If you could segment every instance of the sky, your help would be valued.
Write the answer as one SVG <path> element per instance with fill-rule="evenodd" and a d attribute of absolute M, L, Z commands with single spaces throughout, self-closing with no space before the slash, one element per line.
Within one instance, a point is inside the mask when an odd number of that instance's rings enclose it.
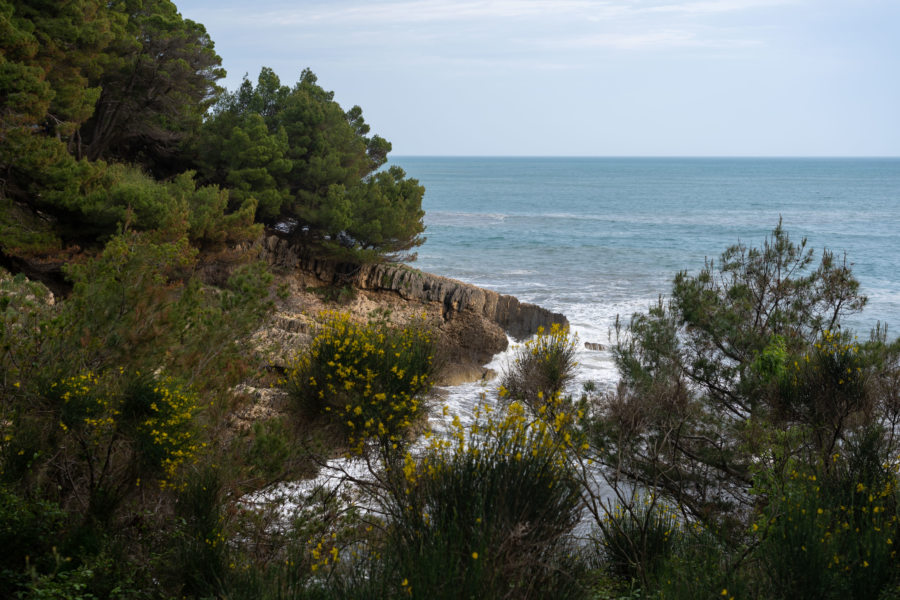
<path fill-rule="evenodd" d="M 262 66 L 272 67 L 284 84 L 293 85 L 307 66 L 345 109 L 358 104 L 373 131 L 392 142 L 395 156 L 900 156 L 900 0 L 174 0 L 183 17 L 205 24 L 228 71 L 224 86 L 235 90 L 246 73 L 254 82 Z"/>

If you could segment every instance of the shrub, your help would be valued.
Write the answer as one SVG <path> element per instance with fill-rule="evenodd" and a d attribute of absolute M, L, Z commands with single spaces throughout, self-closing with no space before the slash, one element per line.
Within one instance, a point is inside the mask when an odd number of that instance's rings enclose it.
<path fill-rule="evenodd" d="M 662 562 L 655 574 L 655 580 L 652 587 L 660 598 L 667 600 L 692 600 L 703 598 L 727 600 L 758 597 L 758 580 L 752 570 L 740 568 L 741 554 L 733 552 L 711 533 L 703 529 L 702 532 L 687 534 L 681 538 L 677 549 Z"/>
<path fill-rule="evenodd" d="M 624 586 L 628 584 L 637 589 L 636 598 L 663 598 L 667 600 L 692 600 L 698 598 L 713 598 L 752 597 L 745 573 L 731 568 L 732 557 L 729 551 L 713 533 L 696 522 L 687 522 L 677 506 L 667 502 L 652 493 L 635 493 L 608 507 L 604 518 L 597 526 L 597 540 L 604 569 Z"/>
<path fill-rule="evenodd" d="M 100 374 L 89 371 L 54 382 L 31 405 L 19 407 L 2 447 L 3 478 L 31 481 L 36 485 L 50 485 L 65 506 L 69 500 L 87 508 L 87 515 L 107 520 L 121 500 L 141 487 L 156 482 L 163 488 L 176 485 L 181 465 L 193 460 L 201 446 L 194 423 L 194 417 L 198 409 L 193 395 L 170 379 L 115 369 Z"/>
<path fill-rule="evenodd" d="M 782 421 L 806 425 L 809 435 L 807 460 L 809 464 L 820 462 L 828 468 L 831 464 L 829 459 L 848 432 L 870 421 L 877 398 L 867 390 L 866 379 L 870 368 L 859 346 L 850 334 L 825 330 L 810 348 L 786 367 L 773 403 Z"/>
<path fill-rule="evenodd" d="M 430 448 L 418 461 L 409 454 L 397 475 L 396 488 L 386 509 L 390 519 L 388 547 L 381 554 L 396 557 L 396 572 L 416 597 L 453 598 L 463 597 L 504 598 L 578 597 L 583 592 L 574 575 L 583 565 L 565 539 L 579 518 L 580 488 L 569 469 L 565 445 L 561 445 L 550 424 L 527 419 L 522 405 L 513 402 L 506 413 L 494 418 L 485 408 L 468 432 L 455 417 L 451 439 L 432 439 Z"/>
<path fill-rule="evenodd" d="M 270 307 L 267 297 L 271 277 L 261 264 L 238 266 L 222 289 L 205 286 L 191 273 L 197 268 L 196 255 L 184 236 L 172 242 L 127 232 L 112 239 L 99 257 L 85 263 L 67 267 L 66 272 L 74 282 L 73 293 L 63 305 L 57 328 L 61 347 L 54 348 L 71 371 L 99 365 L 123 365 L 147 372 L 161 368 L 192 382 L 198 390 L 212 389 L 219 393 L 245 376 L 245 353 L 237 341 L 255 329 Z"/>
<path fill-rule="evenodd" d="M 292 444 L 292 437 L 284 417 L 276 417 L 253 422 L 249 444 L 243 448 L 244 454 L 243 460 L 252 468 L 254 472 L 268 481 L 278 480 L 295 460 Z"/>
<path fill-rule="evenodd" d="M 658 572 L 663 562 L 674 553 L 683 534 L 681 521 L 674 509 L 652 494 L 648 493 L 641 495 L 637 494 L 627 502 L 619 502 L 609 507 L 605 519 L 599 523 L 598 542 L 604 558 L 605 565 L 612 574 L 626 580 L 640 580 L 645 583 Z"/>
<path fill-rule="evenodd" d="M 395 449 L 406 440 L 407 432 L 413 423 L 425 415 L 424 396 L 432 386 L 435 345 L 433 335 L 418 321 L 397 329 L 383 321 L 361 324 L 353 322 L 347 314 L 325 313 L 325 319 L 321 330 L 310 345 L 288 368 L 287 388 L 303 412 L 309 415 L 326 415 L 342 427 L 355 452 L 362 452 L 367 441 L 373 439 L 389 449 Z"/>
<path fill-rule="evenodd" d="M 172 569 L 173 587 L 192 597 L 202 597 L 210 595 L 221 596 L 223 582 L 227 568 L 228 547 L 224 533 L 225 517 L 223 513 L 226 505 L 223 496 L 221 473 L 215 468 L 205 465 L 196 470 L 178 493 L 174 507 L 179 525 L 174 532 Z"/>
<path fill-rule="evenodd" d="M 549 331 L 539 326 L 536 336 L 526 342 L 517 352 L 513 362 L 504 373 L 501 380 L 500 397 L 523 402 L 534 409 L 563 392 L 567 384 L 574 379 L 576 337 L 570 336 L 568 326 L 553 324 Z"/>
<path fill-rule="evenodd" d="M 646 314 L 635 314 L 625 330 L 618 328 L 614 356 L 623 378 L 615 396 L 597 407 L 595 413 L 604 424 L 610 448 L 608 466 L 644 485 L 659 486 L 694 518 L 722 528 L 722 534 L 740 538 L 747 524 L 744 518 L 755 501 L 749 492 L 756 458 L 766 452 L 764 441 L 775 431 L 802 431 L 810 435 L 794 438 L 795 450 L 827 455 L 830 446 L 851 433 L 865 415 L 859 398 L 843 391 L 856 365 L 845 338 L 829 333 L 838 330 L 841 317 L 861 310 L 866 301 L 846 261 L 840 262 L 827 250 L 818 262 L 804 240 L 795 244 L 779 224 L 759 249 L 739 244 L 726 249 L 718 262 L 708 261 L 696 275 L 681 271 L 673 280 L 671 299 L 654 304 Z M 799 372 L 792 363 L 814 354 L 815 344 L 840 346 L 838 353 L 820 363 L 818 379 L 806 378 L 811 385 L 793 386 L 793 397 L 786 397 L 784 383 Z M 825 369 L 844 369 L 844 381 L 832 371 L 826 378 Z"/>
<path fill-rule="evenodd" d="M 64 527 L 66 514 L 58 506 L 49 502 L 37 500 L 30 501 L 15 494 L 4 485 L 0 485 L 0 546 L 3 550 L 0 560 L 0 596 L 12 598 L 14 590 L 25 583 L 27 577 L 25 568 L 29 566 L 40 572 L 47 572 L 54 566 L 50 560 L 51 550 L 58 542 L 59 536 Z"/>
<path fill-rule="evenodd" d="M 875 598 L 897 580 L 898 561 L 894 547 L 900 533 L 898 515 L 896 471 L 886 462 L 880 431 L 871 430 L 859 434 L 828 459 L 831 464 L 814 467 L 793 461 L 787 463 L 784 474 L 777 476 L 761 487 L 767 501 L 752 529 L 759 542 L 757 553 L 771 586 L 771 594 L 786 598 Z"/>

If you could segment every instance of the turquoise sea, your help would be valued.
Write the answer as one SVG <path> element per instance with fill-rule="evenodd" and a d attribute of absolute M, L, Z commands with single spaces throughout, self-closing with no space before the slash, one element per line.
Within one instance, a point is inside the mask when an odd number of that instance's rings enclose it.
<path fill-rule="evenodd" d="M 598 342 L 607 347 L 609 330 L 617 314 L 627 319 L 668 293 L 672 277 L 678 270 L 699 271 L 706 257 L 715 258 L 730 244 L 760 245 L 780 219 L 794 239 L 808 238 L 808 245 L 820 253 L 823 247 L 847 256 L 870 302 L 865 311 L 846 322 L 865 336 L 878 320 L 889 323 L 894 337 L 900 330 L 900 159 L 470 158 L 401 157 L 392 160 L 427 187 L 424 201 L 427 242 L 419 248 L 417 268 L 493 289 L 565 314 L 582 342 Z M 443 390 L 431 413 L 431 427 L 439 434 L 447 432 L 453 414 L 470 423 L 483 396 L 488 405 L 495 401 L 495 382 L 466 384 Z M 335 487 L 345 474 L 365 478 L 369 470 L 363 462 L 335 459 L 313 480 L 276 488 L 271 494 L 309 490 L 320 484 Z M 579 345 L 577 383 L 590 379 L 605 387 L 618 379 L 609 351 L 590 351 Z M 496 357 L 490 366 L 499 372 L 514 353 L 514 348 Z"/>
<path fill-rule="evenodd" d="M 721 158 L 545 158 L 401 157 L 392 159 L 425 186 L 426 242 L 419 250 L 415 267 L 510 294 L 566 315 L 580 340 L 607 344 L 609 330 L 617 314 L 627 318 L 669 291 L 671 279 L 678 270 L 698 271 L 707 257 L 715 258 L 728 246 L 739 241 L 759 246 L 780 219 L 795 241 L 805 237 L 818 254 L 824 248 L 846 256 L 870 301 L 865 311 L 845 323 L 866 336 L 877 320 L 889 323 L 894 336 L 900 329 L 900 158 L 871 159 Z M 617 378 L 608 353 L 581 349 L 579 378 L 609 383 Z"/>

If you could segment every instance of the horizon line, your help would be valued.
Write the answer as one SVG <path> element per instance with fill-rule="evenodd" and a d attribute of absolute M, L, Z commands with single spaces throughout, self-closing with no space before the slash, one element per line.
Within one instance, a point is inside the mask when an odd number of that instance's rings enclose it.
<path fill-rule="evenodd" d="M 900 155 L 699 155 L 599 155 L 578 154 L 568 155 L 542 155 L 512 154 L 398 154 L 388 158 L 440 158 L 541 158 L 545 159 L 556 158 L 564 159 L 581 158 L 639 159 L 643 158 L 652 159 L 900 159 Z"/>

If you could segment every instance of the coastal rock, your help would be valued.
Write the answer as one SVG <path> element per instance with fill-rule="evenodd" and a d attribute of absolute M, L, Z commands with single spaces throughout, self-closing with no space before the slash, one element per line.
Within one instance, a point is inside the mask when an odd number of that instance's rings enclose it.
<path fill-rule="evenodd" d="M 493 291 L 452 279 L 422 272 L 402 264 L 376 264 L 350 267 L 332 262 L 300 257 L 287 240 L 271 235 L 257 242 L 258 254 L 277 270 L 284 294 L 272 323 L 258 337 L 276 348 L 271 365 L 283 366 L 285 358 L 282 342 L 293 345 L 313 334 L 314 320 L 309 316 L 335 306 L 324 303 L 317 291 L 344 286 L 355 289 L 354 297 L 339 308 L 363 320 L 376 315 L 401 324 L 415 317 L 424 318 L 439 334 L 440 358 L 445 364 L 446 380 L 456 383 L 486 378 L 484 364 L 508 346 L 507 334 L 519 341 L 531 336 L 541 327 L 549 328 L 553 323 L 568 324 L 565 316 Z"/>
<path fill-rule="evenodd" d="M 246 433 L 251 430 L 253 423 L 265 420 L 286 413 L 289 400 L 287 392 L 279 388 L 257 388 L 246 384 L 242 384 L 233 389 L 236 394 L 243 397 L 245 401 L 238 410 L 231 414 L 229 418 L 229 424 L 233 430 Z"/>
<path fill-rule="evenodd" d="M 333 262 L 299 257 L 287 240 L 271 235 L 264 238 L 260 244 L 261 254 L 274 266 L 291 269 L 299 269 L 313 275 L 325 285 L 350 285 L 363 290 L 386 291 L 394 292 L 405 300 L 436 303 L 444 307 L 444 318 L 450 320 L 458 313 L 474 313 L 500 326 L 504 331 L 517 340 L 522 340 L 534 334 L 540 326 L 547 327 L 555 323 L 567 324 L 566 317 L 533 304 L 521 302 L 513 296 L 505 295 L 456 280 L 423 272 L 401 264 L 376 264 L 348 267 Z"/>

